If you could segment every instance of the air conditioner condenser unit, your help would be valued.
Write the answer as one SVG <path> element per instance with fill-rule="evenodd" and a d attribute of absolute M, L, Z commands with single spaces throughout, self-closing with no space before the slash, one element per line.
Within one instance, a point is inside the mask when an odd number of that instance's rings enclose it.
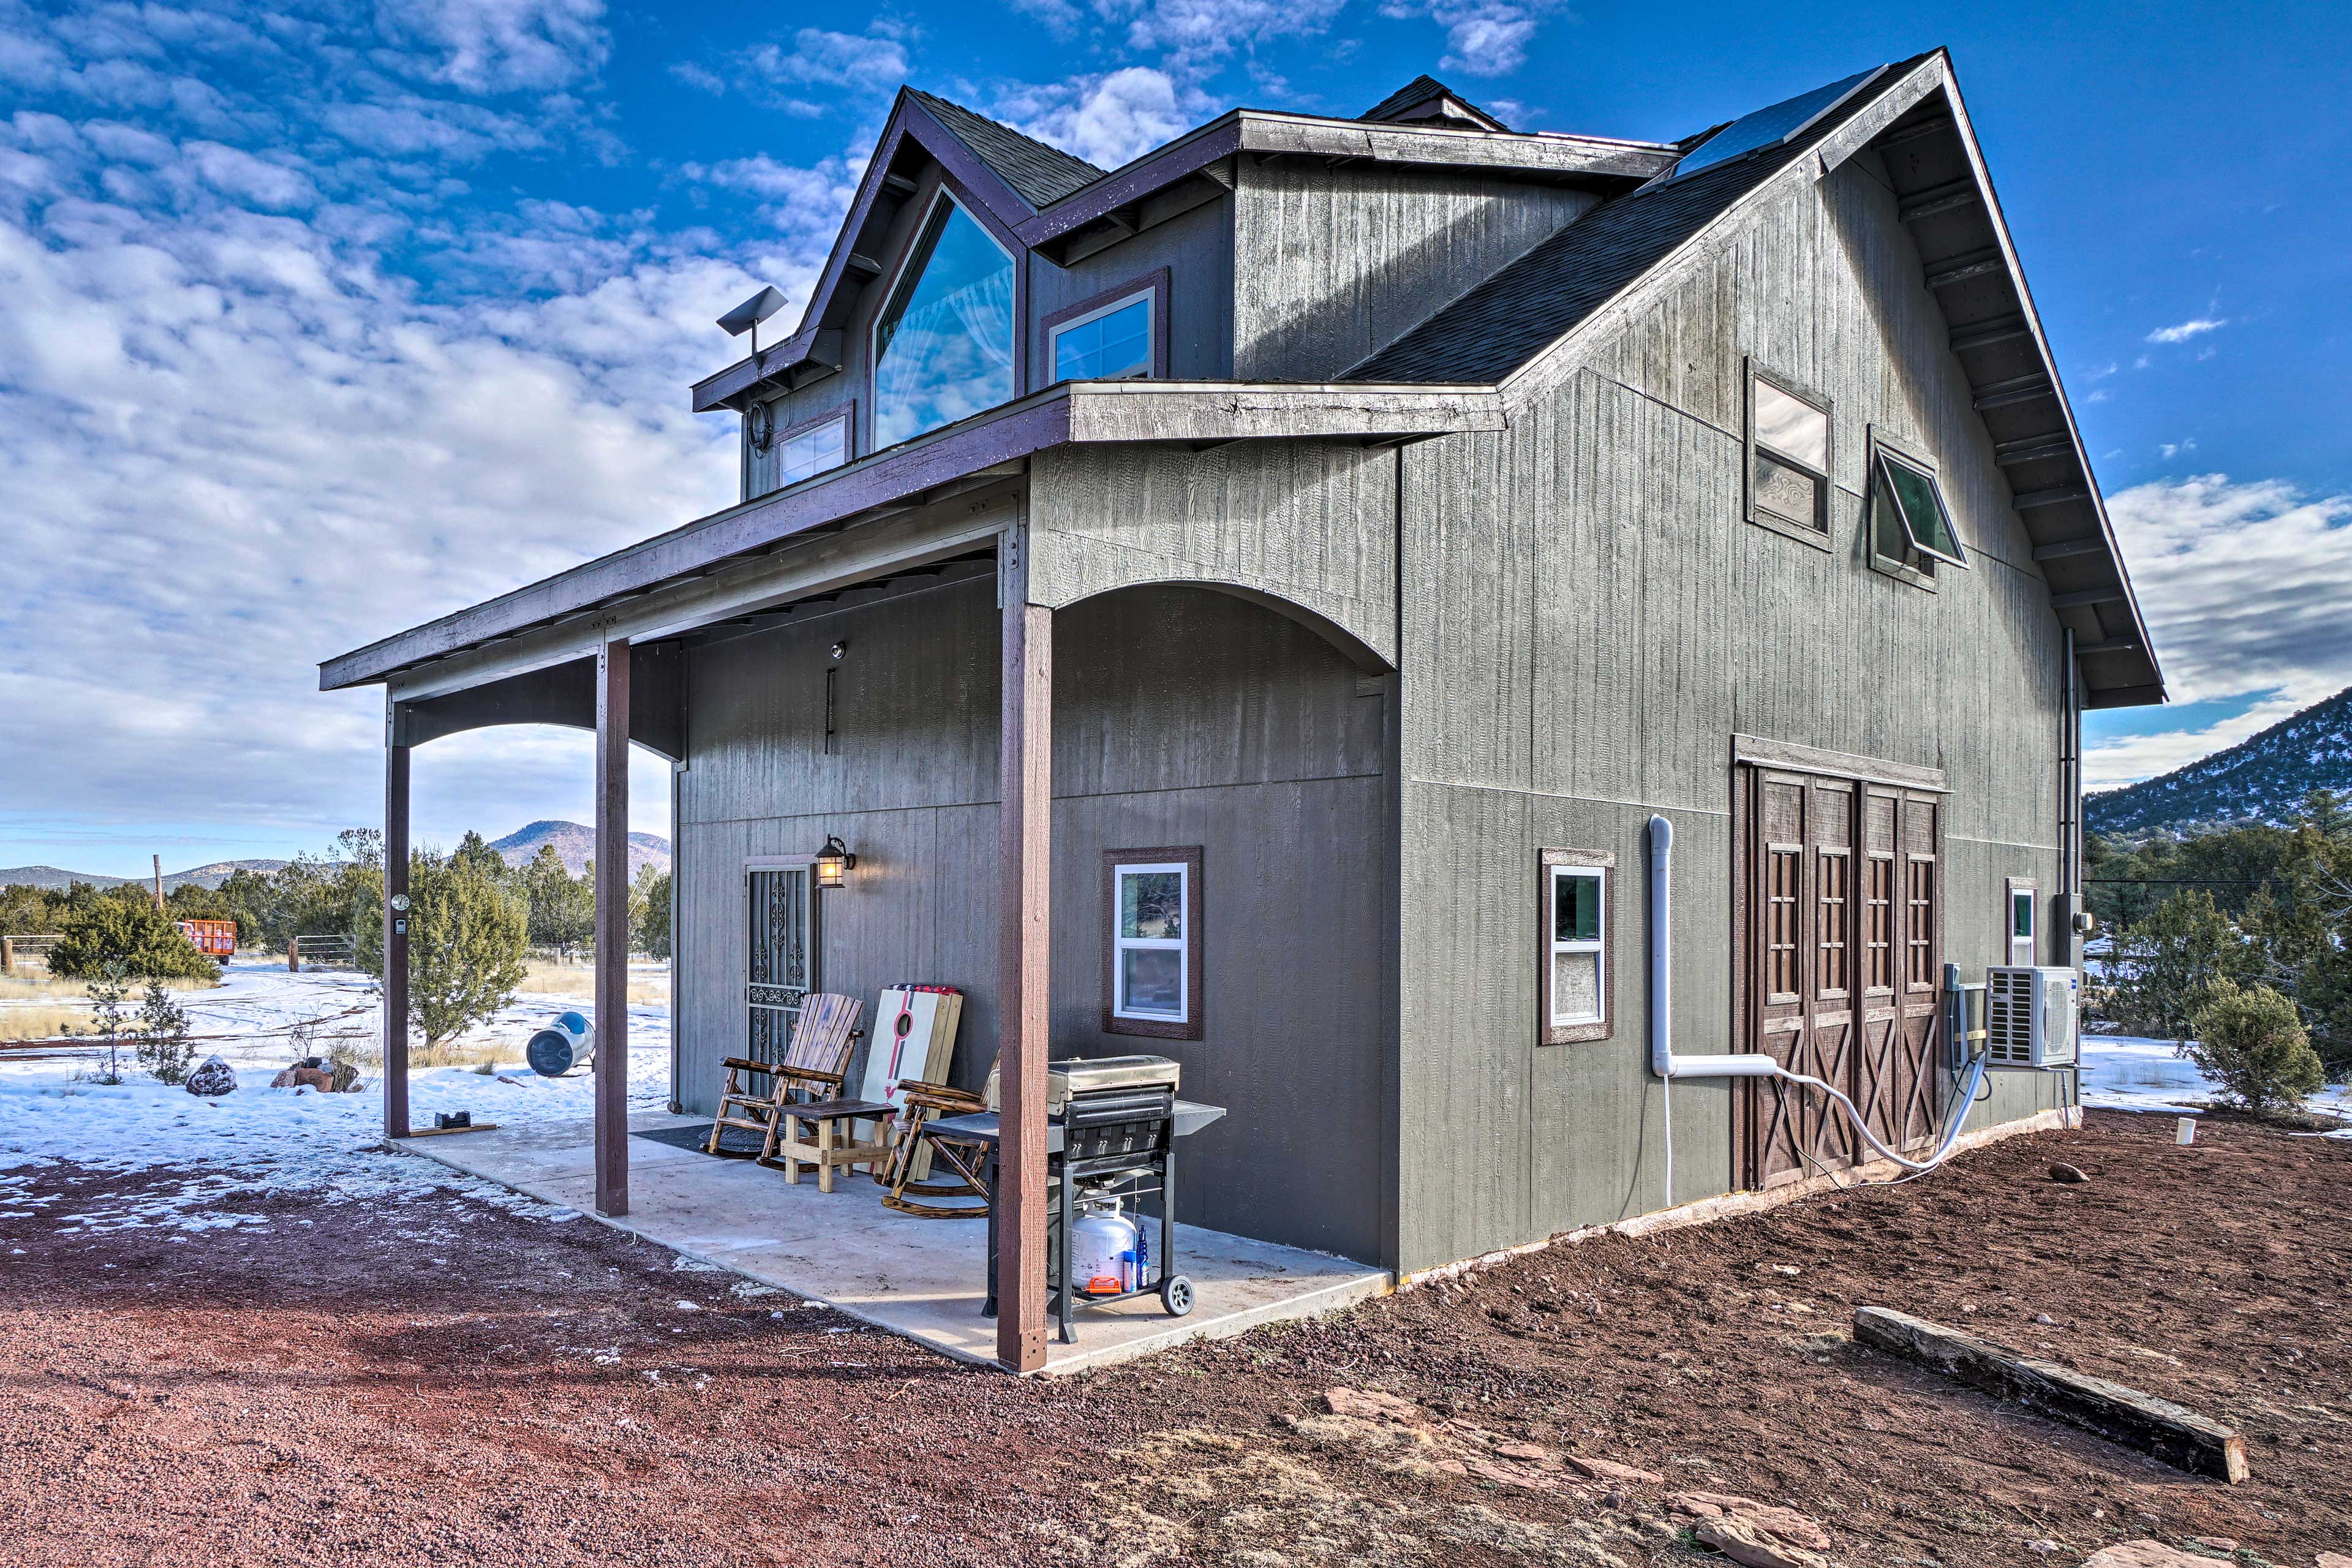
<path fill-rule="evenodd" d="M 2040 1068 L 2072 1066 L 2076 1062 L 2079 1028 L 2079 974 L 2068 967 L 1994 966 L 1987 970 L 1985 1018 L 1990 1065 L 1996 1067 Z"/>

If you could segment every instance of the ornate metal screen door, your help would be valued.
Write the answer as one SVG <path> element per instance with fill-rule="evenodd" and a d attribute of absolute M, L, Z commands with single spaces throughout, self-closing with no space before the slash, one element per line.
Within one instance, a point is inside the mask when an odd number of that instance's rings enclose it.
<path fill-rule="evenodd" d="M 746 994 L 748 1054 L 756 1060 L 773 1061 L 782 1058 L 807 993 L 815 987 L 814 909 L 808 866 L 752 869 L 748 874 L 749 932 Z"/>

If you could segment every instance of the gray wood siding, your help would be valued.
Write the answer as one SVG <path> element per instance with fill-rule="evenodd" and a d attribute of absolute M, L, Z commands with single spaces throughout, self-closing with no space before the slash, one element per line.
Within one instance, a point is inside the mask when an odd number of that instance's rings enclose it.
<path fill-rule="evenodd" d="M 1390 342 L 1596 203 L 1593 195 L 1540 184 L 1440 170 L 1351 166 L 1335 173 L 1318 159 L 1244 160 L 1234 200 L 1234 374 L 1245 380 L 1316 380 L 1331 378 Z"/>
<path fill-rule="evenodd" d="M 1224 594 L 1164 585 L 1092 598 L 1056 616 L 1054 846 L 1054 1047 L 1056 1055 L 1153 1051 L 1182 1061 L 1187 1094 L 1232 1107 L 1228 1119 L 1188 1145 L 1181 1203 L 1186 1219 L 1371 1259 L 1381 1256 L 1381 1065 L 1394 1027 L 1384 986 L 1394 893 L 1377 845 L 1388 839 L 1385 697 L 1359 695 L 1356 669 L 1310 629 Z M 953 1081 L 978 1089 L 996 1043 L 998 616 L 985 579 L 869 604 L 698 651 L 689 670 L 688 765 L 678 780 L 678 1099 L 708 1112 L 719 1087 L 719 1058 L 742 1049 L 743 858 L 811 851 L 837 833 L 860 857 L 848 889 L 822 896 L 821 984 L 873 1002 L 882 985 L 908 979 L 959 985 L 967 994 Z M 1105 1035 L 1101 1029 L 1102 851 L 1172 844 L 1203 846 L 1204 1039 L 1179 1043 Z M 839 674 L 837 755 L 822 750 L 823 677 L 835 639 L 848 642 Z"/>
<path fill-rule="evenodd" d="M 1125 585 L 1158 581 L 1215 582 L 1259 591 L 1312 611 L 1391 660 L 1395 644 L 1395 455 L 1350 442 L 1297 441 L 1234 443 L 1198 453 L 1177 442 L 1062 447 L 1037 454 L 1031 472 L 1032 602 L 1062 605 Z"/>
<path fill-rule="evenodd" d="M 1232 198 L 1219 197 L 1063 268 L 1034 254 L 1030 268 L 1027 319 L 1032 386 L 1049 385 L 1050 358 L 1041 324 L 1049 314 L 1129 283 L 1164 266 L 1170 273 L 1169 375 L 1178 380 L 1221 380 L 1230 378 L 1233 365 Z"/>
<path fill-rule="evenodd" d="M 1730 963 L 1731 735 L 1739 732 L 1944 770 L 1951 785 L 1944 873 L 1946 955 L 1972 971 L 2001 959 L 2002 878 L 2055 888 L 2062 635 L 1909 241 L 1873 167 L 1851 166 L 1772 206 L 1567 378 L 1515 413 L 1508 433 L 1451 437 L 1406 450 L 1402 485 L 1401 1058 L 1401 1261 L 1412 1269 L 1663 1206 L 1659 1082 L 1646 1072 L 1646 817 L 1662 809 L 1675 822 L 1675 1037 L 1685 1052 L 1735 1049 Z M 1537 850 L 1549 846 L 1616 851 L 1615 1035 L 1598 1044 L 1536 1044 Z M 1814 549 L 1745 521 L 1742 358 L 1748 354 L 1834 399 L 1832 551 Z M 1933 593 L 1872 571 L 1861 529 L 1867 425 L 1875 421 L 1934 456 L 1974 569 L 1944 571 Z M 1675 1202 L 1726 1191 L 1733 1183 L 1729 1087 L 1687 1082 L 1674 1087 Z M 2004 1074 L 1972 1125 L 2055 1104 L 2060 1079 Z"/>

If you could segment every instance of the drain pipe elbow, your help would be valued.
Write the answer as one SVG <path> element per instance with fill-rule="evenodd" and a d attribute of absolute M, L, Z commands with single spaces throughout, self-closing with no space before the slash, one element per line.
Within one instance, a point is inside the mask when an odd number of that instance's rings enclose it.
<path fill-rule="evenodd" d="M 1775 1074 L 1778 1065 L 1763 1052 L 1712 1055 L 1678 1055 L 1673 1050 L 1671 1016 L 1671 876 L 1672 825 L 1664 816 L 1654 816 L 1649 822 L 1650 930 L 1650 1000 L 1649 1021 L 1651 1071 L 1661 1079 L 1767 1077 Z"/>

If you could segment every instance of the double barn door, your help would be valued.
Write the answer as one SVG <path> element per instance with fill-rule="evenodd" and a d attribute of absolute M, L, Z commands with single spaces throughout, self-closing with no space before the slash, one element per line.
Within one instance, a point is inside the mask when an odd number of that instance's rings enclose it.
<path fill-rule="evenodd" d="M 1941 1123 L 1943 1086 L 1937 1066 L 1941 940 L 1941 797 L 1861 781 L 1743 765 L 1738 782 L 1737 859 L 1740 932 L 1736 976 L 1747 1048 L 1767 1052 L 1784 1066 L 1837 1087 L 1861 1110 L 1874 1136 L 1902 1151 L 1931 1142 Z M 1760 1189 L 1875 1158 L 1842 1109 L 1818 1090 L 1765 1079 L 1743 1082 L 1738 1137 L 1746 1186 Z"/>

